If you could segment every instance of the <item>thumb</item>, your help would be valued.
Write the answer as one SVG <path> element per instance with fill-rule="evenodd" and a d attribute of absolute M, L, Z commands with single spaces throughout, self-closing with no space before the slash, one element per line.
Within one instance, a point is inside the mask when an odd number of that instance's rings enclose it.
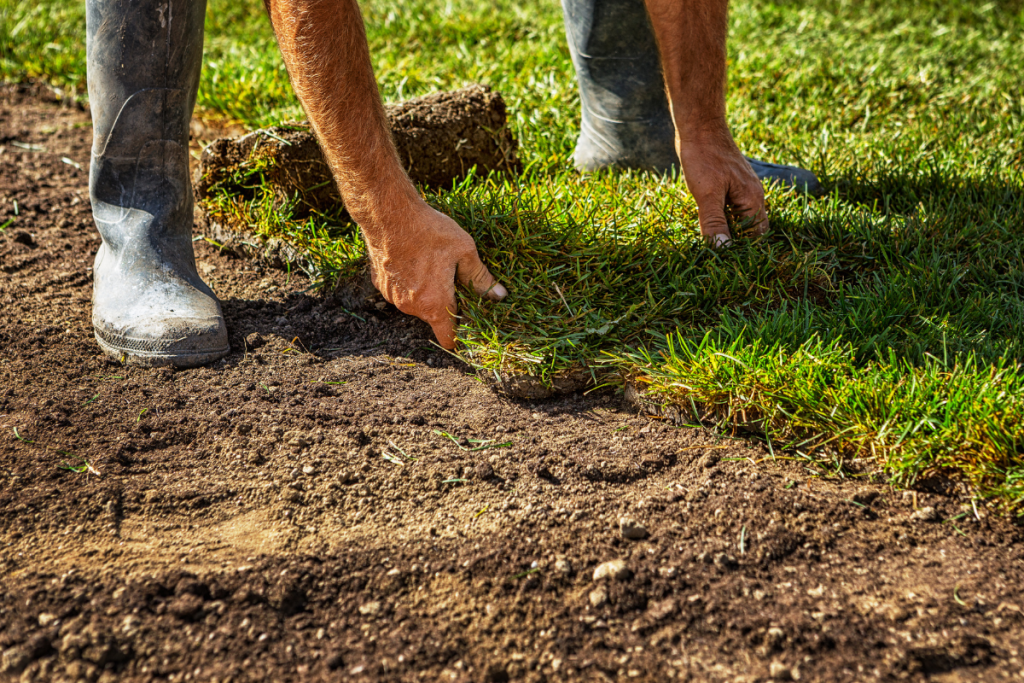
<path fill-rule="evenodd" d="M 477 251 L 473 249 L 471 253 L 467 254 L 457 263 L 456 278 L 461 285 L 472 288 L 478 296 L 496 301 L 504 299 L 507 294 L 506 288 L 499 284 L 480 259 Z"/>

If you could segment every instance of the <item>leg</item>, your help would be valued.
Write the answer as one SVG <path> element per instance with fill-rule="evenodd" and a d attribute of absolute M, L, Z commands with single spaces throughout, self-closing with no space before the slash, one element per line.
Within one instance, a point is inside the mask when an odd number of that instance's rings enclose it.
<path fill-rule="evenodd" d="M 219 301 L 197 273 L 192 245 L 193 201 L 189 171 L 188 132 L 201 67 L 205 0 L 87 0 L 88 83 L 94 131 L 90 178 L 90 193 L 94 219 L 103 240 L 94 265 L 93 324 L 97 342 L 107 354 L 136 364 L 190 367 L 215 360 L 230 351 Z"/>
<path fill-rule="evenodd" d="M 562 0 L 568 45 L 577 76 L 582 108 L 581 131 L 575 152 L 575 163 L 580 170 L 590 171 L 611 166 L 666 172 L 679 163 L 674 149 L 675 130 L 666 96 L 657 46 L 643 0 Z"/>
<path fill-rule="evenodd" d="M 633 168 L 665 172 L 678 165 L 674 141 L 674 126 L 667 98 L 656 41 L 643 0 L 562 0 L 568 43 L 578 81 L 582 109 L 580 134 L 575 152 L 575 164 L 580 170 L 589 171 L 607 167 Z M 747 159 L 761 180 L 789 185 L 814 193 L 821 189 L 813 174 L 802 169 Z"/>

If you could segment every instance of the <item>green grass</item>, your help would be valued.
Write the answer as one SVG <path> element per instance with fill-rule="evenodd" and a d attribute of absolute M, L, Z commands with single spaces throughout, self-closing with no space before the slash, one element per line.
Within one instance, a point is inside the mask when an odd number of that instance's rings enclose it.
<path fill-rule="evenodd" d="M 546 383 L 569 372 L 587 372 L 595 382 L 631 382 L 684 419 L 762 436 L 780 457 L 797 457 L 840 476 L 883 476 L 904 487 L 931 477 L 955 477 L 976 496 L 1017 515 L 1024 513 L 1024 368 L 1024 58 L 1024 3 L 787 1 L 774 3 L 733 2 L 730 26 L 730 121 L 741 149 L 765 160 L 806 165 L 820 175 L 830 194 L 819 201 L 777 191 L 770 192 L 772 232 L 715 253 L 698 240 L 695 205 L 677 179 L 622 172 L 582 177 L 568 168 L 578 124 L 578 103 L 557 3 L 381 0 L 363 4 L 374 61 L 385 100 L 397 100 L 481 80 L 505 94 L 527 171 L 519 179 L 476 178 L 428 198 L 473 233 L 484 256 L 513 294 L 498 306 L 463 297 L 462 356 L 488 373 L 530 373 Z M 258 126 L 301 117 L 260 2 L 211 0 L 199 112 Z M 53 0 L 28 3 L 0 0 L 0 70 L 7 81 L 41 77 L 80 97 L 84 92 L 82 3 Z M 325 286 L 357 269 L 363 244 L 339 213 L 297 219 L 268 200 L 256 174 L 250 197 L 221 197 L 214 208 L 291 242 L 312 254 L 312 275 Z"/>

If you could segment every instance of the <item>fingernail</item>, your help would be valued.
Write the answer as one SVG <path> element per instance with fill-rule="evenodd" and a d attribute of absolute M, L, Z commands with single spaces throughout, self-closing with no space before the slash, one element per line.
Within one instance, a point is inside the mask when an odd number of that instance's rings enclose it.
<path fill-rule="evenodd" d="M 716 248 L 726 246 L 731 243 L 731 238 L 728 234 L 720 233 L 712 235 L 712 246 Z"/>
<path fill-rule="evenodd" d="M 496 284 L 491 288 L 490 293 L 493 297 L 499 300 L 506 297 L 508 293 L 507 289 L 499 283 L 500 284 Z"/>

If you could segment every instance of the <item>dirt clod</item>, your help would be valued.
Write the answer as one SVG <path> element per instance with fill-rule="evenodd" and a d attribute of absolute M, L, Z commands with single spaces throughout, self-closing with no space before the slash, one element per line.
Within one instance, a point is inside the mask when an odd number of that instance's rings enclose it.
<path fill-rule="evenodd" d="M 13 232 L 12 236 L 12 240 L 17 243 L 28 246 L 35 246 L 36 244 L 34 236 L 30 233 L 23 230 Z"/>
<path fill-rule="evenodd" d="M 277 265 L 303 260 L 301 254 L 282 240 L 261 238 L 249 232 L 249 226 L 229 223 L 224 216 L 214 217 L 205 212 L 206 201 L 222 190 L 244 198 L 252 195 L 251 180 L 239 181 L 248 171 L 257 169 L 275 197 L 275 207 L 291 206 L 292 215 L 299 219 L 315 211 L 327 211 L 343 203 L 334 179 L 313 132 L 305 122 L 262 129 L 234 138 L 217 138 L 203 150 L 194 181 L 201 229 L 225 249 Z M 454 91 L 436 93 L 386 107 L 386 114 L 398 156 L 413 182 L 435 188 L 447 188 L 475 168 L 482 177 L 492 170 L 515 174 L 522 170 L 517 154 L 517 144 L 507 124 L 506 105 L 501 95 L 478 83 Z"/>
<path fill-rule="evenodd" d="M 632 540 L 642 540 L 648 536 L 648 530 L 643 525 L 639 523 L 631 517 L 622 517 L 619 522 L 619 529 L 622 536 L 627 539 Z"/>

